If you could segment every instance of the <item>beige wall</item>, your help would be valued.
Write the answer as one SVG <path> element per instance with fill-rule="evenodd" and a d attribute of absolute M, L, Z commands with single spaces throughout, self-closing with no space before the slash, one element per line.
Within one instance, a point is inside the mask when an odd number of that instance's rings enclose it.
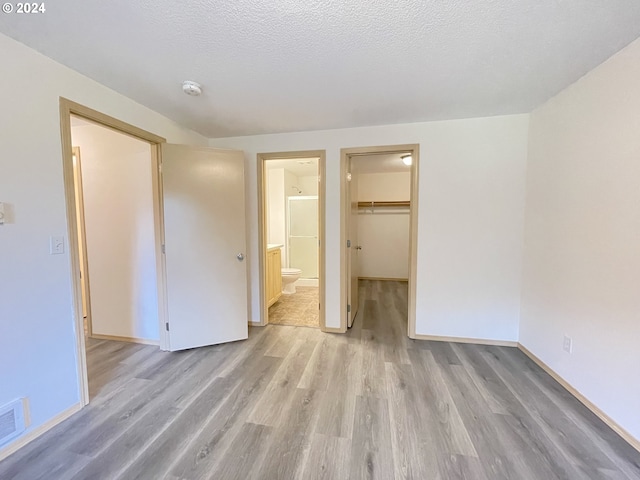
<path fill-rule="evenodd" d="M 316 175 L 314 176 L 304 176 L 298 177 L 298 184 L 300 188 L 303 192 L 301 195 L 310 195 L 308 196 L 318 195 L 318 176 Z"/>
<path fill-rule="evenodd" d="M 285 226 L 285 182 L 284 169 L 279 168 L 277 169 L 271 169 L 267 170 L 266 194 L 267 222 L 267 243 L 286 245 Z"/>
<path fill-rule="evenodd" d="M 373 208 L 375 209 L 361 209 L 358 218 L 358 244 L 363 248 L 359 252 L 359 277 L 408 279 L 409 273 L 409 209 Z M 410 172 L 390 172 L 388 173 L 376 173 L 358 174 L 358 201 L 406 201 L 410 199 L 411 176 Z"/>
<path fill-rule="evenodd" d="M 529 139 L 522 314 L 520 342 L 545 362 L 590 400 L 640 440 L 640 383 L 635 369 L 640 362 L 640 241 L 640 40 L 637 40 L 532 113 Z M 573 354 L 567 354 L 562 348 L 565 334 L 573 339 Z"/>
<path fill-rule="evenodd" d="M 359 201 L 410 201 L 410 190 L 411 174 L 408 172 L 367 173 L 358 173 Z"/>

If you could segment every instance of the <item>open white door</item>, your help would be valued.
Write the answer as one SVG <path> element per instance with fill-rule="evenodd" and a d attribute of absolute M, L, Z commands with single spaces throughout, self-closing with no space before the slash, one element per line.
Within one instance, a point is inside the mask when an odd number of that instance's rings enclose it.
<path fill-rule="evenodd" d="M 162 171 L 166 266 L 168 349 L 173 351 L 245 339 L 248 337 L 248 297 L 246 263 L 245 204 L 244 157 L 241 151 L 221 150 L 162 144 Z"/>
<path fill-rule="evenodd" d="M 348 234 L 349 238 L 348 259 L 348 308 L 347 321 L 349 329 L 353 324 L 354 320 L 358 312 L 359 299 L 358 294 L 359 262 L 359 251 L 361 248 L 358 242 L 358 178 L 356 164 L 351 157 L 347 157 L 349 175 L 350 180 L 347 185 L 348 191 L 349 217 L 349 229 Z"/>

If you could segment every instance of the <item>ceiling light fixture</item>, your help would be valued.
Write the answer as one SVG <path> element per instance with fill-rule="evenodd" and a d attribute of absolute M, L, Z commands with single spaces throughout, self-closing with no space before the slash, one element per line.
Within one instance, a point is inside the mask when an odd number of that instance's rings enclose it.
<path fill-rule="evenodd" d="M 202 89 L 201 85 L 196 82 L 192 81 L 184 81 L 182 85 L 183 92 L 191 96 L 197 96 L 201 95 L 202 91 Z"/>
<path fill-rule="evenodd" d="M 412 155 L 410 154 L 406 155 L 404 155 L 400 157 L 403 163 L 408 166 L 412 165 Z"/>

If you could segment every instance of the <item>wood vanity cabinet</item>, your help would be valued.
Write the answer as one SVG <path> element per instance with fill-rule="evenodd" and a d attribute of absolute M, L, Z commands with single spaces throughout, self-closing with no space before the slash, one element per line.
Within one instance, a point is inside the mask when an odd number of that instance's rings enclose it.
<path fill-rule="evenodd" d="M 268 306 L 270 306 L 278 300 L 282 294 L 281 254 L 281 248 L 274 248 L 267 251 L 266 274 L 266 290 L 268 302 Z"/>

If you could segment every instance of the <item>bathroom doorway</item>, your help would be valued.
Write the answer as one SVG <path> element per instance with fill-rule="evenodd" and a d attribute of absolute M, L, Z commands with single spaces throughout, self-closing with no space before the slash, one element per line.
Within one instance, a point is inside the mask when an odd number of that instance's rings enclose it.
<path fill-rule="evenodd" d="M 324 212 L 324 151 L 258 154 L 260 239 L 261 317 L 259 325 L 270 324 L 324 328 Z"/>

